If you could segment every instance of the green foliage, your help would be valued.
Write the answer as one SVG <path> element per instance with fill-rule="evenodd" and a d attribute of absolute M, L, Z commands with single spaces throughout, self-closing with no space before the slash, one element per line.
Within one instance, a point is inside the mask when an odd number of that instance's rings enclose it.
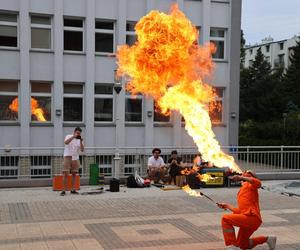
<path fill-rule="evenodd" d="M 300 139 L 300 42 L 294 47 L 294 52 L 290 59 L 291 63 L 284 73 L 282 67 L 271 71 L 271 66 L 265 59 L 259 49 L 252 66 L 248 68 L 241 68 L 240 87 L 240 118 L 239 145 L 299 145 Z"/>

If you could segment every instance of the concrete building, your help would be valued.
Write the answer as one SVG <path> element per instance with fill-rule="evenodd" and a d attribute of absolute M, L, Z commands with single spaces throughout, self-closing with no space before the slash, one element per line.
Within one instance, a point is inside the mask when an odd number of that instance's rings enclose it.
<path fill-rule="evenodd" d="M 49 155 L 61 155 L 61 150 L 53 150 L 63 147 L 63 139 L 65 135 L 71 133 L 76 126 L 82 127 L 87 149 L 85 155 L 94 155 L 96 148 L 105 147 L 109 160 L 100 157 L 97 162 L 110 164 L 116 148 L 150 148 L 154 146 L 167 147 L 194 147 L 193 139 L 186 133 L 179 114 L 172 113 L 170 117 L 164 117 L 154 111 L 152 100 L 139 96 L 134 99 L 122 91 L 117 95 L 113 88 L 116 59 L 113 55 L 119 44 L 131 43 L 135 41 L 134 25 L 139 19 L 153 9 L 168 12 L 171 4 L 176 2 L 195 26 L 200 27 L 200 43 L 213 42 L 217 45 L 217 51 L 214 57 L 216 68 L 212 83 L 218 88 L 222 110 L 214 116 L 214 130 L 221 145 L 238 145 L 239 63 L 241 8 L 241 0 L 162 0 L 10 0 L 0 1 L 0 132 L 1 162 L 0 166 L 2 178 L 34 175 L 34 165 L 39 170 L 39 166 L 49 164 L 45 175 L 59 173 L 60 169 L 53 169 L 55 162 Z M 43 111 L 42 117 L 32 111 L 35 100 Z M 42 155 L 33 155 L 44 147 Z M 43 171 L 37 171 L 37 175 L 43 175 Z M 56 163 L 60 166 L 60 158 Z M 22 148 L 17 150 L 11 148 Z"/>
<path fill-rule="evenodd" d="M 253 45 L 249 45 L 245 47 L 245 59 L 244 66 L 247 68 L 252 65 L 252 64 L 255 59 L 256 54 L 258 49 L 260 48 L 267 61 L 270 63 L 272 68 L 276 68 L 281 67 L 287 68 L 290 64 L 290 62 L 289 58 L 293 51 L 293 47 L 296 45 L 296 41 L 299 40 L 299 36 L 298 36 L 291 37 L 293 38 L 278 41 L 274 41 L 274 39 L 270 37 L 263 39 L 261 43 Z"/>

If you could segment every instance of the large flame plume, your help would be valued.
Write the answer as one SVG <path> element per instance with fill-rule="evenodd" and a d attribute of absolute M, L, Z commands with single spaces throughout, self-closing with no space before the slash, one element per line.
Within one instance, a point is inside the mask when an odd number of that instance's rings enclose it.
<path fill-rule="evenodd" d="M 154 98 L 162 111 L 166 113 L 170 110 L 180 111 L 185 120 L 185 128 L 192 137 L 203 157 L 206 161 L 210 161 L 219 167 L 227 166 L 240 173 L 239 167 L 234 162 L 233 157 L 227 155 L 221 151 L 220 146 L 212 130 L 212 126 L 209 115 L 209 103 L 214 102 L 216 95 L 214 89 L 206 82 L 211 75 L 214 65 L 212 61 L 211 54 L 215 51 L 215 47 L 211 43 L 204 46 L 199 46 L 197 42 L 198 36 L 198 31 L 179 9 L 177 5 L 172 5 L 170 15 L 156 11 L 152 11 L 147 15 L 141 18 L 135 27 L 138 39 L 136 43 L 132 46 L 123 45 L 119 47 L 117 54 L 119 67 L 116 74 L 128 76 L 129 81 L 126 87 L 133 95 L 140 93 Z"/>
<path fill-rule="evenodd" d="M 40 108 L 37 100 L 31 97 L 31 113 L 36 117 L 38 121 L 42 121 L 42 122 L 46 121 L 45 114 L 42 108 Z M 9 106 L 9 109 L 14 112 L 18 112 L 19 108 L 18 102 L 18 98 L 15 98 Z"/>

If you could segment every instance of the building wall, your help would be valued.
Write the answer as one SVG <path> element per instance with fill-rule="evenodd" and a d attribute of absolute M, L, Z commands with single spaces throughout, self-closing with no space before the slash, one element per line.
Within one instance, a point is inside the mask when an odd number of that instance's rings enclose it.
<path fill-rule="evenodd" d="M 273 41 L 273 39 L 270 39 L 270 41 L 266 41 L 260 44 L 255 45 L 253 46 L 249 46 L 245 48 L 245 61 L 244 65 L 247 69 L 255 59 L 256 54 L 258 49 L 261 48 L 261 51 L 266 58 L 266 60 L 270 63 L 272 68 L 281 67 L 282 65 L 285 69 L 286 68 L 290 65 L 290 61 L 289 58 L 292 48 L 296 45 L 296 41 L 299 40 L 299 37 L 295 36 L 294 37 L 289 39 L 278 41 Z M 279 58 L 281 57 L 282 59 Z"/>
<path fill-rule="evenodd" d="M 110 123 L 94 123 L 94 83 L 101 83 L 113 84 L 116 65 L 116 57 L 95 53 L 95 34 L 94 25 L 95 19 L 114 20 L 116 24 L 115 33 L 115 49 L 118 44 L 124 44 L 126 40 L 126 21 L 137 21 L 151 10 L 156 9 L 167 12 L 172 2 L 177 2 L 181 8 L 192 21 L 194 25 L 201 27 L 201 43 L 209 42 L 210 38 L 210 27 L 225 29 L 225 58 L 216 60 L 216 68 L 213 80 L 214 85 L 225 89 L 223 101 L 224 107 L 222 124 L 214 127 L 217 138 L 222 145 L 237 145 L 237 130 L 238 118 L 232 118 L 230 114 L 234 112 L 238 115 L 238 98 L 232 98 L 232 94 L 238 97 L 238 71 L 234 70 L 239 63 L 232 60 L 238 58 L 239 54 L 238 44 L 240 31 L 240 14 L 241 10 L 240 1 L 219 1 L 207 0 L 199 1 L 179 0 L 175 1 L 169 0 L 88 0 L 12 0 L 0 2 L 1 12 L 18 13 L 18 34 L 19 46 L 15 48 L 6 48 L 0 47 L 0 80 L 15 80 L 19 82 L 19 103 L 20 109 L 18 122 L 0 122 L 0 147 L 7 145 L 18 147 L 63 147 L 63 138 L 67 133 L 71 133 L 75 126 L 82 126 L 86 147 L 113 147 L 117 145 L 121 147 L 151 147 L 155 145 L 164 146 L 194 146 L 192 140 L 186 133 L 181 124 L 181 117 L 176 114 L 172 114 L 171 123 L 165 124 L 154 124 L 153 117 L 149 117 L 147 111 L 153 111 L 153 101 L 143 98 L 143 121 L 138 124 L 129 124 L 125 122 L 125 95 L 123 90 L 118 96 L 113 92 L 114 104 L 114 120 Z M 52 84 L 52 118 L 50 123 L 44 124 L 31 122 L 30 115 L 30 81 L 44 81 Z M 84 87 L 83 98 L 83 123 L 67 123 L 63 121 L 63 115 L 57 115 L 63 108 L 63 82 L 83 83 Z M 52 20 L 52 35 L 53 49 L 46 51 L 31 49 L 30 14 L 37 14 L 50 15 Z M 84 18 L 84 52 L 65 52 L 63 46 L 64 42 L 63 17 Z"/>

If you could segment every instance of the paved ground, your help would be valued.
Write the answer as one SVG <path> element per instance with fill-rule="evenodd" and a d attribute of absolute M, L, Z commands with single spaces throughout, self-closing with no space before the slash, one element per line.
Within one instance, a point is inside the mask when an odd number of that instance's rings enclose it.
<path fill-rule="evenodd" d="M 82 249 L 86 250 L 107 249 L 188 249 L 218 250 L 225 249 L 220 226 L 220 219 L 223 212 L 207 199 L 190 197 L 181 190 L 165 191 L 154 187 L 146 189 L 133 189 L 121 188 L 121 192 L 117 193 L 106 192 L 96 195 L 72 195 L 68 194 L 64 197 L 60 197 L 58 192 L 54 192 L 49 188 L 15 189 L 0 189 L 0 249 L 6 250 L 13 249 Z M 291 197 L 261 189 L 260 192 L 262 213 L 264 222 L 257 234 L 278 235 L 278 249 L 286 250 L 293 249 L 300 249 L 300 198 L 296 196 Z M 201 189 L 217 201 L 234 202 L 238 188 L 233 188 Z M 96 187 L 83 187 L 80 193 L 94 189 Z M 268 249 L 266 245 L 255 249 Z"/>

